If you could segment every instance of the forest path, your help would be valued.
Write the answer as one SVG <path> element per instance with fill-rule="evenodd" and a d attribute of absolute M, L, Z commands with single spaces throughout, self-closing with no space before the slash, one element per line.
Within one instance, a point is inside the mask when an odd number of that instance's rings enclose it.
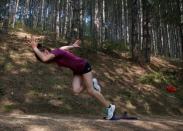
<path fill-rule="evenodd" d="M 120 131 L 124 130 L 127 131 L 141 131 L 145 130 L 150 131 L 165 131 L 163 130 L 170 131 L 178 131 L 183 129 L 183 120 L 182 118 L 162 117 L 152 116 L 154 117 L 141 116 L 139 120 L 124 120 L 112 121 L 100 119 L 101 118 L 91 117 L 87 118 L 86 116 L 84 117 L 69 116 L 65 116 L 54 114 L 39 114 L 35 115 L 19 114 L 0 114 L 0 131 L 66 131 L 71 130 L 71 131 L 75 130 L 80 131 Z"/>

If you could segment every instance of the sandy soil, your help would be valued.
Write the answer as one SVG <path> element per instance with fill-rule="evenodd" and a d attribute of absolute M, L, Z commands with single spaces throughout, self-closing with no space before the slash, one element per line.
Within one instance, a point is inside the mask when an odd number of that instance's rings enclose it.
<path fill-rule="evenodd" d="M 122 120 L 114 121 L 104 120 L 96 117 L 92 117 L 86 118 L 86 116 L 78 117 L 57 115 L 55 114 L 40 114 L 36 115 L 14 114 L 0 114 L 0 131 L 124 131 L 156 131 L 179 131 L 183 130 L 183 118 L 164 117 L 150 116 L 152 117 L 142 116 L 141 115 L 139 120 Z"/>

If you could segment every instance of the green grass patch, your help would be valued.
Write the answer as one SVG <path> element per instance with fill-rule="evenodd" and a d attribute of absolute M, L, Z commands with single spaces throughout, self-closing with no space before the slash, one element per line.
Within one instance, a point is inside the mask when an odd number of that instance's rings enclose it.
<path fill-rule="evenodd" d="M 3 108 L 5 112 L 11 112 L 14 108 L 15 110 L 17 106 L 13 104 L 8 104 L 10 105 L 4 105 Z"/>
<path fill-rule="evenodd" d="M 183 83 L 180 78 L 177 77 L 175 73 L 167 72 L 167 71 L 165 72 L 155 72 L 149 73 L 144 75 L 139 78 L 139 82 L 144 83 L 142 84 L 147 84 L 152 85 L 158 88 L 159 87 L 166 87 L 168 85 L 172 85 L 176 87 L 177 91 L 175 94 L 171 94 L 173 95 L 181 101 L 182 101 L 183 97 L 182 95 L 183 91 L 182 88 Z M 162 93 L 164 92 L 163 90 L 165 89 L 161 88 L 159 89 L 164 89 L 159 91 L 163 91 Z"/>
<path fill-rule="evenodd" d="M 129 48 L 126 43 L 125 45 L 125 42 L 121 41 L 116 42 L 110 41 L 105 41 L 107 42 L 103 42 L 102 45 L 102 49 L 104 49 L 108 51 L 114 51 L 112 50 L 123 51 L 129 51 Z"/>
<path fill-rule="evenodd" d="M 0 81 L 0 98 L 4 96 L 5 94 L 5 89 L 3 85 L 4 85 L 4 83 Z"/>
<path fill-rule="evenodd" d="M 152 72 L 154 73 L 149 73 L 144 75 L 139 78 L 139 81 L 144 84 L 148 84 L 153 85 L 156 83 L 156 84 L 160 84 L 163 83 L 168 84 L 170 80 L 169 80 L 167 76 L 166 77 L 163 73 L 157 72 Z"/>
<path fill-rule="evenodd" d="M 1 86 L 0 89 L 0 99 L 3 95 L 4 96 L 5 93 L 3 88 Z"/>
<path fill-rule="evenodd" d="M 139 78 L 139 81 L 144 84 L 156 85 L 159 84 L 168 84 L 177 85 L 177 86 L 182 83 L 179 79 L 177 79 L 175 74 L 166 72 L 165 73 L 163 72 L 151 72 L 153 73 L 149 73 L 144 75 Z"/>

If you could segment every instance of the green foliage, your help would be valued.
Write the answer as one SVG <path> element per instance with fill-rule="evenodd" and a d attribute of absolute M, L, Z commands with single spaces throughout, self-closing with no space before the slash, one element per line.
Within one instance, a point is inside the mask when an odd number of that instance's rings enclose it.
<path fill-rule="evenodd" d="M 14 31 L 16 31 L 22 29 L 25 31 L 35 35 L 44 35 L 48 33 L 44 31 L 42 31 L 41 27 L 34 28 L 34 29 L 30 27 L 26 26 L 23 26 L 21 21 L 16 21 L 14 30 L 13 27 L 12 29 L 11 26 L 9 26 L 13 32 Z"/>
<path fill-rule="evenodd" d="M 3 95 L 4 97 L 5 92 L 3 87 L 3 83 L 1 81 L 0 83 L 0 99 Z"/>
<path fill-rule="evenodd" d="M 151 2 L 152 6 L 152 11 L 153 9 L 152 13 L 153 17 L 158 17 L 156 18 L 160 17 L 161 18 L 161 22 L 168 24 L 179 24 L 180 20 L 180 17 L 178 13 L 179 13 L 179 8 L 176 1 L 168 0 L 155 0 Z"/>
<path fill-rule="evenodd" d="M 177 79 L 175 75 L 176 74 L 165 72 L 151 72 L 153 73 L 146 74 L 140 77 L 139 80 L 141 83 L 153 85 L 159 85 L 164 84 L 162 85 L 170 84 L 179 86 L 180 80 Z"/>
<path fill-rule="evenodd" d="M 167 77 L 166 77 L 161 73 L 157 72 L 153 72 L 153 73 L 146 74 L 140 77 L 139 80 L 141 82 L 145 84 L 150 84 L 159 83 L 157 84 L 164 83 L 168 83 L 168 81 Z"/>
<path fill-rule="evenodd" d="M 90 50 L 100 50 L 115 51 L 113 50 L 120 51 L 129 51 L 129 47 L 128 44 L 127 44 L 123 41 L 111 41 L 107 40 L 101 43 L 97 42 L 97 40 L 95 40 L 91 37 L 86 37 L 85 35 L 84 40 L 84 44 L 81 45 L 84 46 L 84 47 L 89 49 Z"/>
<path fill-rule="evenodd" d="M 24 30 L 32 34 L 37 35 L 43 35 L 44 33 L 40 27 L 34 28 L 34 29 L 27 27 L 23 28 L 26 29 Z"/>
<path fill-rule="evenodd" d="M 22 28 L 22 24 L 21 21 L 16 21 L 15 25 L 15 29 L 17 29 Z"/>
<path fill-rule="evenodd" d="M 117 42 L 111 41 L 107 41 L 103 43 L 102 44 L 102 48 L 109 51 L 117 50 L 118 51 L 128 51 L 129 49 L 130 48 L 126 45 L 128 44 L 125 44 L 125 43 L 121 41 Z"/>
<path fill-rule="evenodd" d="M 4 94 L 4 90 L 1 86 L 0 88 L 0 96 L 1 98 Z"/>
<path fill-rule="evenodd" d="M 182 83 L 181 78 L 177 78 L 175 74 L 174 73 L 166 72 L 154 72 L 152 73 L 146 74 L 140 77 L 139 80 L 141 83 L 146 84 L 152 85 L 156 87 L 160 87 L 160 89 L 164 89 L 161 87 L 165 87 L 170 84 L 171 85 L 175 86 L 177 90 L 178 91 L 174 94 L 177 99 L 181 101 L 179 102 L 181 102 L 183 98 L 182 94 L 183 92 L 182 87 Z M 166 93 L 165 95 L 167 95 Z"/>
<path fill-rule="evenodd" d="M 7 0 L 0 0 L 0 16 L 5 16 L 6 12 L 6 3 L 9 1 Z"/>
<path fill-rule="evenodd" d="M 0 22 L 0 28 L 2 28 L 3 24 L 4 23 Z"/>
<path fill-rule="evenodd" d="M 6 112 L 9 112 L 16 108 L 16 105 L 11 104 L 9 105 L 4 105 L 3 107 Z"/>

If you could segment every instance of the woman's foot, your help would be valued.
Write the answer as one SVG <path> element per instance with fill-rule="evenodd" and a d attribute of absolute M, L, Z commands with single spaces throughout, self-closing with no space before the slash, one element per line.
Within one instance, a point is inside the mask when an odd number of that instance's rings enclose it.
<path fill-rule="evenodd" d="M 93 80 L 93 86 L 95 90 L 101 92 L 101 88 L 99 84 L 98 83 L 97 79 L 95 78 L 91 79 Z"/>
<path fill-rule="evenodd" d="M 107 108 L 106 109 L 106 116 L 104 118 L 108 120 L 112 119 L 113 116 L 115 111 L 115 105 L 109 104 L 111 105 Z"/>

